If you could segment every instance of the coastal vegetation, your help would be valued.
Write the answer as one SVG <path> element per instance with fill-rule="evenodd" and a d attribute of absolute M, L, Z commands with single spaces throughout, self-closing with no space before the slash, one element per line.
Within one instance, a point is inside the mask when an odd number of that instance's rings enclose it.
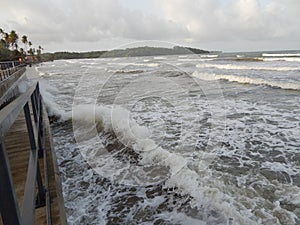
<path fill-rule="evenodd" d="M 199 49 L 184 47 L 176 46 L 172 48 L 152 47 L 144 46 L 146 47 L 138 47 L 134 48 L 120 49 L 109 51 L 103 54 L 101 57 L 125 57 L 146 56 L 152 56 L 167 55 L 171 55 L 192 54 L 200 54 L 209 53 L 209 51 Z"/>
<path fill-rule="evenodd" d="M 100 51 L 78 52 L 68 52 L 66 51 L 62 52 L 46 53 L 42 53 L 43 48 L 39 45 L 38 47 L 34 47 L 32 43 L 26 35 L 20 35 L 14 30 L 6 32 L 0 27 L 0 61 L 5 61 L 22 59 L 28 62 L 35 62 L 50 61 L 62 59 L 96 58 L 119 57 L 128 57 L 151 56 L 172 55 L 195 54 L 207 54 L 211 52 L 205 50 L 194 48 L 178 46 L 174 46 L 173 48 L 153 47 L 147 47 L 149 46 L 131 48 L 110 50 L 111 51 Z"/>
<path fill-rule="evenodd" d="M 89 58 L 97 58 L 102 57 L 100 58 L 117 57 L 127 57 L 150 56 L 172 55 L 195 54 L 207 54 L 211 52 L 205 50 L 187 47 L 175 46 L 173 48 L 151 47 L 145 46 L 143 47 L 129 48 L 123 49 L 119 49 L 108 51 L 101 51 L 79 52 L 64 52 L 46 53 L 42 54 L 42 60 L 45 61 L 55 60 L 62 59 L 68 59 Z"/>
<path fill-rule="evenodd" d="M 64 52 L 47 53 L 43 53 L 41 56 L 42 61 L 50 61 L 62 59 L 71 59 L 88 58 L 98 58 L 102 56 L 107 51 L 99 51 L 81 52 L 66 52 L 66 51 Z"/>
<path fill-rule="evenodd" d="M 18 60 L 19 58 L 26 59 L 28 58 L 29 61 L 40 61 L 43 48 L 39 45 L 38 47 L 34 47 L 31 41 L 29 41 L 27 36 L 25 35 L 19 35 L 14 29 L 9 32 L 4 31 L 4 29 L 0 28 L 0 61 Z M 21 43 L 18 42 L 21 41 Z"/>

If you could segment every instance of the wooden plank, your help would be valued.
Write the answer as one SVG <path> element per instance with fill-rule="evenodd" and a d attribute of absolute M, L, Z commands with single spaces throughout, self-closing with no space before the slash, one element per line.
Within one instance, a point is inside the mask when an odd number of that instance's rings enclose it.
<path fill-rule="evenodd" d="M 8 131 L 4 139 L 11 169 L 15 189 L 18 203 L 20 210 L 22 207 L 23 197 L 29 158 L 30 152 L 30 146 L 28 134 L 26 126 L 25 117 L 22 111 L 12 126 Z M 51 197 L 52 221 L 53 225 L 66 224 L 66 216 L 64 210 L 64 206 L 61 189 L 61 184 L 58 176 L 58 169 L 56 164 L 56 160 L 51 138 L 51 134 L 47 115 L 43 114 L 46 122 L 45 129 L 45 135 L 46 139 L 45 144 L 48 159 L 49 185 Z M 42 225 L 47 224 L 46 210 L 46 206 L 39 208 L 35 210 L 35 224 Z M 43 159 L 39 159 L 43 181 L 45 179 L 44 174 L 44 164 Z M 0 220 L 0 224 L 2 224 L 2 220 Z"/>

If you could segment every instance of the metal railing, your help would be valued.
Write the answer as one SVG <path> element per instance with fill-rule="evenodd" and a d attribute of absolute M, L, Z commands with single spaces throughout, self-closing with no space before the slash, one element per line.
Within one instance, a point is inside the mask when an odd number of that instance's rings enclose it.
<path fill-rule="evenodd" d="M 0 208 L 2 220 L 4 225 L 33 225 L 35 222 L 35 208 L 41 207 L 46 205 L 47 224 L 52 225 L 51 214 L 50 197 L 48 181 L 47 166 L 47 156 L 45 148 L 45 141 L 42 98 L 39 89 L 39 84 L 35 83 L 25 92 L 0 111 Z M 24 111 L 27 129 L 31 148 L 23 199 L 21 214 L 17 201 L 16 192 L 14 188 L 9 161 L 4 142 L 4 136 L 22 111 L 23 109 Z M 44 159 L 44 185 L 43 183 L 39 160 L 42 156 Z"/>
<path fill-rule="evenodd" d="M 2 81 L 6 79 L 14 73 L 26 65 L 25 63 L 22 63 L 18 61 L 9 61 L 5 62 L 0 62 L 0 81 Z"/>

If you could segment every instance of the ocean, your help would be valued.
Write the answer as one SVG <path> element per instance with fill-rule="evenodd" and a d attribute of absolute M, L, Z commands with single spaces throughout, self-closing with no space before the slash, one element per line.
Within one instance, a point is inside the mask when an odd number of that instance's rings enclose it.
<path fill-rule="evenodd" d="M 283 52 L 221 53 L 202 55 L 190 55 L 146 57 L 82 59 L 47 62 L 36 67 L 37 77 L 40 81 L 42 94 L 50 116 L 55 148 L 61 177 L 67 217 L 69 224 L 147 224 L 226 225 L 269 225 L 282 224 L 287 225 L 300 224 L 300 51 Z"/>

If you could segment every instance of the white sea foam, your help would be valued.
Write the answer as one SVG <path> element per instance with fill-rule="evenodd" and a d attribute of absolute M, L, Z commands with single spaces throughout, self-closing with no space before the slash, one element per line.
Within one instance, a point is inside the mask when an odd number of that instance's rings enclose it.
<path fill-rule="evenodd" d="M 199 61 L 201 62 L 204 61 L 202 62 L 207 61 L 212 61 L 215 59 L 211 58 L 195 58 L 191 59 L 187 58 L 180 58 L 182 59 L 178 59 L 178 61 L 187 62 L 199 62 Z"/>
<path fill-rule="evenodd" d="M 216 58 L 219 56 L 217 55 L 200 55 L 201 58 Z"/>
<path fill-rule="evenodd" d="M 138 124 L 133 120 L 126 119 L 126 110 L 120 107 L 115 108 L 114 114 L 111 106 L 101 105 L 95 107 L 91 105 L 80 105 L 78 109 L 78 114 L 74 115 L 74 119 L 82 122 L 117 134 L 120 140 L 130 147 L 141 156 L 138 166 L 157 165 L 167 166 L 171 174 L 166 181 L 165 187 L 177 187 L 176 192 L 184 193 L 194 198 L 187 204 L 192 208 L 200 211 L 204 209 L 205 214 L 198 220 L 186 213 L 175 208 L 170 214 L 164 211 L 156 216 L 176 224 L 201 224 L 203 219 L 203 224 L 226 224 L 228 218 L 234 218 L 233 222 L 228 224 L 255 224 L 279 223 L 278 217 L 286 217 L 282 224 L 296 224 L 300 199 L 298 186 L 287 184 L 270 183 L 267 179 L 257 173 L 252 176 L 250 168 L 248 175 L 232 175 L 232 181 L 225 178 L 232 174 L 223 171 L 219 171 L 204 166 L 205 162 L 194 165 L 195 161 L 167 148 L 162 148 L 151 138 L 147 128 Z M 266 122 L 258 123 L 252 127 L 246 126 L 247 115 L 253 113 L 252 118 L 264 119 L 278 114 L 278 122 L 282 125 L 285 116 L 293 116 L 294 120 L 299 113 L 294 110 L 293 115 L 288 112 L 280 112 L 266 104 L 262 106 L 238 99 L 234 99 L 226 103 L 230 110 L 245 114 L 242 119 L 227 120 L 228 127 L 233 129 L 230 134 L 229 143 L 234 149 L 225 148 L 221 156 L 236 156 L 243 162 L 241 154 L 245 151 L 245 143 L 248 139 L 247 129 L 251 130 L 251 141 L 258 135 L 260 140 L 264 138 L 265 144 L 276 143 L 278 131 L 289 137 L 297 137 L 296 133 L 298 122 L 295 122 L 294 135 L 291 135 L 292 129 L 281 129 Z M 107 222 L 107 213 L 113 206 L 110 196 L 120 194 L 115 190 L 111 189 L 104 193 L 92 187 L 90 191 L 81 191 L 82 196 L 76 198 L 71 194 L 79 190 L 75 185 L 82 179 L 89 183 L 93 178 L 93 173 L 83 172 L 65 181 L 64 193 L 70 194 L 67 201 L 68 207 L 76 217 L 68 218 L 70 223 L 79 223 L 81 216 L 91 214 L 87 209 L 95 196 L 103 198 L 101 209 L 95 213 L 101 218 L 100 224 Z M 124 164 L 117 164 L 118 160 L 112 160 L 111 153 L 103 157 L 95 151 L 94 155 L 85 154 L 94 162 L 104 161 L 98 171 L 106 177 L 119 178 L 126 174 L 132 172 L 130 163 Z M 269 85 L 272 81 L 246 77 L 210 74 L 208 70 L 207 73 L 194 72 L 193 76 L 206 80 L 216 80 L 223 79 L 236 82 Z M 43 86 L 40 90 L 49 92 L 45 98 L 52 109 L 61 109 L 60 105 L 52 103 L 57 101 L 57 97 L 64 98 L 58 95 L 59 90 L 48 86 Z M 281 172 L 285 172 L 291 175 L 297 175 L 295 171 L 281 163 L 271 163 L 260 164 L 264 168 Z M 254 190 L 260 187 L 266 189 L 266 193 L 271 189 L 277 200 L 273 202 Z M 132 219 L 136 209 L 146 209 L 150 200 L 142 196 L 146 200 L 128 213 L 128 222 Z M 95 139 L 85 140 L 83 147 L 89 150 L 94 150 L 100 147 Z M 282 200 L 296 205 L 294 212 L 286 210 L 281 206 Z M 53 114 L 64 115 L 64 119 L 70 119 L 72 114 L 61 111 L 53 111 Z M 61 146 L 62 150 L 68 156 L 63 159 L 68 161 L 72 154 L 65 146 Z M 159 206 L 163 198 L 169 198 L 163 194 L 155 200 L 153 204 Z M 221 222 L 217 222 L 212 218 L 208 217 L 212 214 L 218 214 Z M 281 148 L 287 152 L 291 146 L 286 146 L 291 141 L 286 141 Z M 115 163 L 120 166 L 118 171 L 108 170 L 113 167 Z M 263 155 L 257 151 L 250 154 Z M 76 166 L 80 164 L 75 158 Z M 238 180 L 237 186 L 233 181 Z M 61 139 L 65 138 L 62 132 Z M 265 127 L 270 126 L 270 131 Z M 238 133 L 233 131 L 238 128 Z M 53 75 L 52 80 L 57 79 Z M 297 102 L 294 98 L 291 102 Z M 293 125 L 290 121 L 287 125 Z M 254 114 L 253 107 L 256 110 Z M 297 143 L 295 138 L 295 147 Z"/>
<path fill-rule="evenodd" d="M 154 59 L 159 60 L 165 60 L 167 58 L 162 56 L 156 56 L 158 57 L 154 57 Z"/>
<path fill-rule="evenodd" d="M 24 93 L 31 87 L 32 83 L 30 80 L 23 80 L 19 82 L 18 85 L 18 89 L 20 93 Z"/>
<path fill-rule="evenodd" d="M 73 114 L 72 118 L 74 123 L 79 122 L 79 126 L 82 122 L 85 124 L 89 124 L 95 123 L 95 126 L 102 127 L 105 132 L 113 132 L 122 143 L 140 153 L 143 153 L 145 157 L 143 158 L 141 162 L 146 163 L 151 163 L 156 161 L 154 160 L 166 160 L 171 157 L 175 162 L 177 157 L 176 154 L 170 153 L 168 151 L 161 148 L 150 138 L 151 132 L 147 127 L 139 125 L 133 120 L 129 118 L 130 111 L 119 106 L 108 106 L 100 105 L 102 106 L 86 105 L 79 105 L 73 108 Z M 176 168 L 182 164 L 178 162 L 172 166 L 171 165 L 171 170 L 176 171 Z M 80 125 L 79 127 L 75 125 L 74 128 L 80 132 Z M 186 161 L 182 158 L 180 158 L 181 162 Z M 170 160 L 169 165 L 174 164 Z"/>
<path fill-rule="evenodd" d="M 239 65 L 229 64 L 208 64 L 202 63 L 204 64 L 197 64 L 196 67 L 199 68 L 215 68 L 223 70 L 261 70 L 278 71 L 300 71 L 300 67 L 272 67 L 254 66 Z"/>
<path fill-rule="evenodd" d="M 135 66 L 150 67 L 159 67 L 160 64 L 158 63 L 129 63 L 131 62 L 125 63 L 118 63 L 112 62 L 114 63 L 108 63 L 108 65 L 123 66 Z"/>
<path fill-rule="evenodd" d="M 183 194 L 188 194 L 194 198 L 192 205 L 200 208 L 204 206 L 208 212 L 209 210 L 217 212 L 220 221 L 227 221 L 229 217 L 233 217 L 242 224 L 254 224 L 253 221 L 243 217 L 235 208 L 229 208 L 229 201 L 235 201 L 229 196 L 225 196 L 219 189 L 210 187 L 207 182 L 214 183 L 210 178 L 210 172 L 206 168 L 205 162 L 196 166 L 196 171 L 189 168 L 187 159 L 179 154 L 173 153 L 157 145 L 153 140 L 148 138 L 149 134 L 149 130 L 145 127 L 139 125 L 133 120 L 128 121 L 126 114 L 130 113 L 125 109 L 119 106 L 115 108 L 108 106 L 104 106 L 80 105 L 73 109 L 73 124 L 77 122 L 90 125 L 94 123 L 94 126 L 102 127 L 105 132 L 114 132 L 118 138 L 120 140 L 140 155 L 139 165 L 148 166 L 163 166 L 169 170 L 169 177 L 162 176 L 166 179 L 165 188 L 177 187 Z M 128 177 L 134 178 L 134 182 L 137 182 L 136 174 L 141 174 L 140 167 L 127 163 L 123 164 L 115 160 L 111 157 L 99 157 L 99 152 L 91 155 L 89 149 L 93 149 L 92 151 L 99 146 L 93 137 L 90 141 L 85 138 L 90 138 L 85 129 L 78 133 L 78 128 L 75 128 L 75 136 L 79 135 L 83 144 L 78 144 L 88 162 L 94 165 L 97 172 L 103 176 L 115 181 L 121 178 L 118 182 L 128 182 Z M 142 177 L 138 184 L 141 185 L 147 185 L 147 178 Z M 156 170 L 154 179 L 150 177 L 148 181 L 157 179 L 158 173 Z M 206 218 L 205 222 L 213 221 L 213 218 Z M 203 174 L 200 180 L 198 172 Z M 97 168 L 97 162 L 101 165 L 100 168 Z M 177 220 L 174 215 L 170 217 Z M 195 223 L 195 219 L 189 221 Z M 104 160 L 106 162 L 99 162 Z M 149 174 L 144 175 L 149 176 Z"/>
<path fill-rule="evenodd" d="M 48 115 L 50 116 L 54 116 L 58 118 L 63 121 L 70 119 L 71 114 L 65 111 L 56 103 L 55 98 L 55 94 L 59 93 L 59 91 L 54 87 L 49 85 L 44 81 L 42 80 L 39 82 L 40 86 L 40 91 L 47 108 Z"/>
<path fill-rule="evenodd" d="M 295 57 L 300 56 L 300 53 L 263 53 L 262 56 L 265 57 Z"/>
<path fill-rule="evenodd" d="M 296 62 L 300 62 L 300 57 L 269 57 L 267 58 L 263 58 L 263 61 L 281 61 Z"/>
<path fill-rule="evenodd" d="M 259 78 L 253 78 L 242 76 L 228 75 L 224 75 L 205 73 L 201 73 L 197 71 L 195 71 L 192 75 L 197 78 L 204 80 L 212 80 L 210 81 L 217 80 L 226 80 L 232 82 L 236 82 L 244 84 L 264 85 L 290 90 L 300 90 L 300 83 L 293 83 L 289 82 L 275 81 L 267 80 Z"/>

